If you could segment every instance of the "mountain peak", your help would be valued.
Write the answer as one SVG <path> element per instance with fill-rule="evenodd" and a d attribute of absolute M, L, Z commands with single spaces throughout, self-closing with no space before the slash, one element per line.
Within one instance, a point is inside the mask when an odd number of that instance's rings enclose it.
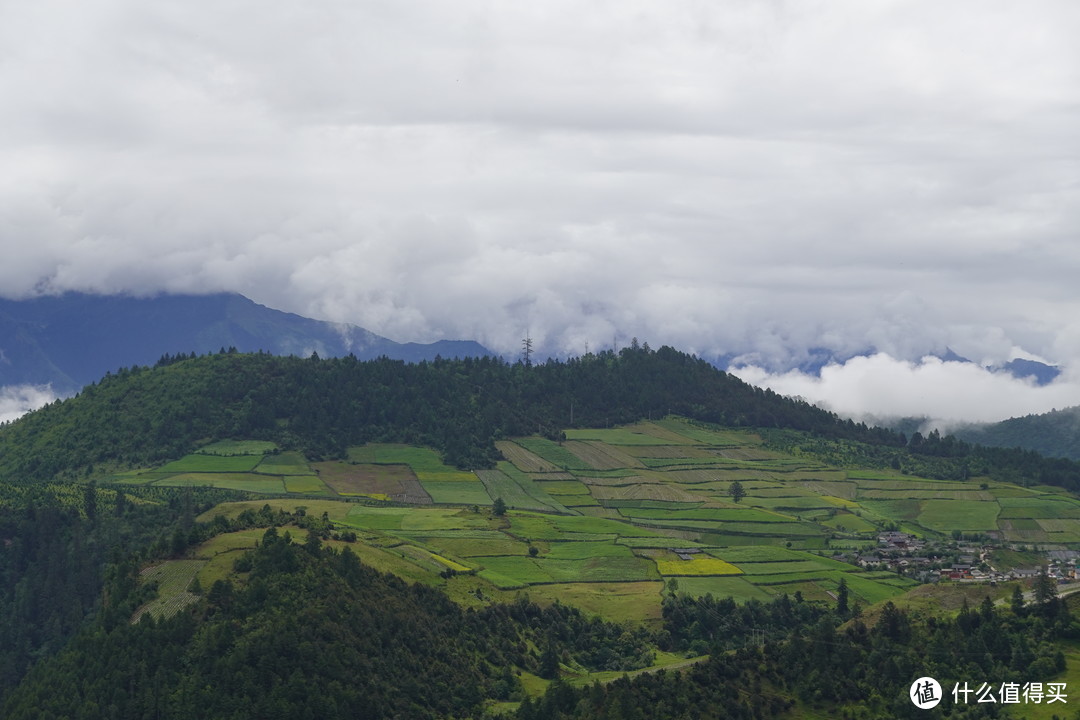
<path fill-rule="evenodd" d="M 72 392 L 120 367 L 152 364 L 165 354 L 214 352 L 232 346 L 241 351 L 304 356 L 317 352 L 322 358 L 354 354 L 359 360 L 382 356 L 414 362 L 442 357 L 486 356 L 494 354 L 473 341 L 440 341 L 428 344 L 398 343 L 354 325 L 320 321 L 266 307 L 236 293 L 220 293 L 201 295 L 160 295 L 148 297 L 69 293 L 18 300 L 0 299 L 0 385 L 50 384 L 59 392 Z"/>

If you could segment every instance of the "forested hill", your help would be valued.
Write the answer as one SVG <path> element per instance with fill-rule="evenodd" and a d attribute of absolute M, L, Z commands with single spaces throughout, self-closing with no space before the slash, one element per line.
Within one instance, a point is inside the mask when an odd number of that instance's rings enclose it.
<path fill-rule="evenodd" d="M 1080 460 L 1080 407 L 1073 407 L 1042 414 L 1009 419 L 998 423 L 972 426 L 957 429 L 954 434 L 964 440 L 994 447 L 1018 447 L 1033 450 L 1049 457 L 1059 457 Z"/>
<path fill-rule="evenodd" d="M 472 468 L 489 466 L 497 456 L 492 440 L 509 435 L 556 434 L 564 427 L 601 427 L 674 413 L 700 420 L 729 425 L 795 428 L 835 437 L 850 437 L 881 443 L 902 444 L 901 436 L 844 421 L 820 408 L 753 387 L 692 356 L 665 347 L 653 352 L 647 345 L 530 366 L 487 357 L 412 363 L 383 359 L 362 362 L 352 357 L 328 359 L 228 353 L 198 357 L 164 358 L 156 367 L 121 370 L 86 388 L 79 396 L 41 408 L 0 430 L 0 478 L 14 481 L 91 475 L 111 467 L 148 464 L 179 457 L 207 440 L 234 437 L 273 440 L 283 446 L 302 449 L 311 457 L 339 456 L 348 445 L 379 440 L 429 445 L 441 451 L 449 463 Z"/>
<path fill-rule="evenodd" d="M 310 458 L 344 457 L 347 446 L 376 441 L 424 445 L 439 449 L 447 463 L 473 469 L 491 466 L 499 458 L 494 439 L 538 433 L 557 439 L 566 427 L 605 427 L 673 414 L 721 425 L 800 430 L 840 444 L 827 451 L 832 462 L 857 452 L 860 461 L 902 467 L 916 458 L 920 472 L 932 477 L 959 479 L 986 474 L 1012 482 L 1059 485 L 1080 492 L 1080 462 L 1044 458 L 1033 452 L 974 446 L 935 432 L 923 439 L 851 422 L 807 403 L 749 385 L 699 359 L 667 347 L 656 350 L 636 344 L 624 350 L 529 366 L 489 357 L 410 363 L 386 359 L 360 361 L 353 357 L 326 359 L 223 352 L 216 355 L 165 357 L 153 368 L 123 369 L 86 388 L 79 396 L 52 404 L 0 428 L 0 479 L 15 482 L 59 478 L 76 479 L 105 476 L 115 469 L 156 464 L 180 457 L 211 440 L 232 438 L 267 439 L 286 449 L 300 449 Z M 806 452 L 813 446 L 794 440 Z"/>

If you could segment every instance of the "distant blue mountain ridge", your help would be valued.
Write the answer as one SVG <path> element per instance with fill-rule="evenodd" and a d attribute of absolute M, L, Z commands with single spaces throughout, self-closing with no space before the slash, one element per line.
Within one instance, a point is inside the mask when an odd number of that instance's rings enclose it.
<path fill-rule="evenodd" d="M 824 347 L 812 347 L 807 349 L 803 357 L 789 367 L 781 368 L 765 368 L 773 372 L 784 372 L 795 370 L 808 375 L 819 376 L 823 368 L 831 364 L 843 364 L 856 357 L 866 357 L 873 355 L 875 351 L 871 349 L 849 354 L 840 353 Z M 1007 362 L 999 366 L 990 366 L 985 368 L 993 372 L 1005 372 L 1017 378 L 1033 378 L 1037 385 L 1046 385 L 1058 377 L 1061 371 L 1055 366 L 1032 360 L 1018 358 Z M 945 362 L 975 363 L 971 360 L 956 353 L 950 348 L 946 347 L 945 352 L 931 355 Z M 746 357 L 730 353 L 719 357 L 715 364 L 722 369 L 728 370 L 739 365 L 734 363 L 736 357 Z"/>
<path fill-rule="evenodd" d="M 154 364 L 164 354 L 194 353 L 203 354 L 233 347 L 242 352 L 264 351 L 280 355 L 355 356 L 362 361 L 382 356 L 414 362 L 442 357 L 476 357 L 496 354 L 474 341 L 444 340 L 427 344 L 395 342 L 357 326 L 316 320 L 262 306 L 241 295 L 229 293 L 143 297 L 70 293 L 19 300 L 0 299 L 0 385 L 50 384 L 58 394 L 69 394 L 121 367 Z"/>

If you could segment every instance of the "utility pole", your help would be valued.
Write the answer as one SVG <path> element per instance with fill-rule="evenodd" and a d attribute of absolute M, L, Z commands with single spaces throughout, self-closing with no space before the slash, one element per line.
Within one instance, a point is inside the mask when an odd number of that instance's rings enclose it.
<path fill-rule="evenodd" d="M 523 339 L 522 344 L 525 368 L 531 368 L 532 340 L 528 332 L 527 331 L 526 337 Z"/>

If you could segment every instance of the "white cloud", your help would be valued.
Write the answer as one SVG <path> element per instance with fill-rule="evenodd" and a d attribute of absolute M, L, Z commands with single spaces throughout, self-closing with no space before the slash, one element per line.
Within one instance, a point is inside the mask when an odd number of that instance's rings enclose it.
<path fill-rule="evenodd" d="M 733 370 L 733 374 L 754 385 L 770 388 L 783 395 L 800 397 L 829 409 L 842 416 L 860 419 L 872 418 L 929 417 L 931 425 L 945 429 L 960 422 L 995 422 L 1013 417 L 1047 412 L 1051 410 L 1080 404 L 1080 382 L 1076 377 L 1062 376 L 1043 387 L 1002 372 L 993 372 L 976 364 L 941 360 L 935 357 L 925 357 L 916 362 L 899 360 L 883 353 L 853 358 L 842 364 L 833 363 L 822 368 L 820 377 L 796 371 L 773 374 L 759 367 L 747 366 Z"/>
<path fill-rule="evenodd" d="M 1028 353 L 1067 366 L 1078 364 L 1080 177 L 1080 5 L 1064 0 L 1012 3 L 840 2 L 671 4 L 662 2 L 495 4 L 474 1 L 216 3 L 43 0 L 0 7 L 0 165 L 0 296 L 20 296 L 44 290 L 241 292 L 270 307 L 363 326 L 399 341 L 470 337 L 513 355 L 528 331 L 545 353 L 596 349 L 637 336 L 655 346 L 667 343 L 711 357 L 731 353 L 775 371 L 799 362 L 811 347 L 827 347 L 841 358 L 874 349 L 909 361 L 948 348 L 983 363 Z"/>
<path fill-rule="evenodd" d="M 0 423 L 12 421 L 32 410 L 38 409 L 57 399 L 50 386 L 16 385 L 18 386 L 0 386 Z"/>

